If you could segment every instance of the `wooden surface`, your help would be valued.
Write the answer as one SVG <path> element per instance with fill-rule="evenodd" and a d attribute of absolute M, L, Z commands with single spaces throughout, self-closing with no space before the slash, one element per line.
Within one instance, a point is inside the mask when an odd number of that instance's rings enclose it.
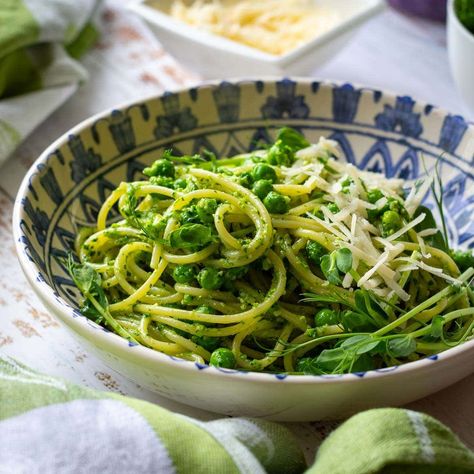
<path fill-rule="evenodd" d="M 155 402 L 166 408 L 203 419 L 209 419 L 216 416 L 166 400 L 125 379 L 85 352 L 67 331 L 46 312 L 27 284 L 16 259 L 10 224 L 14 197 L 23 174 L 44 148 L 69 128 L 92 114 L 114 105 L 195 83 L 199 78 L 181 67 L 167 55 L 141 22 L 123 9 L 124 1 L 110 0 L 103 15 L 104 32 L 101 41 L 83 60 L 90 73 L 90 79 L 71 100 L 40 126 L 0 170 L 0 351 L 16 358 L 38 370 L 98 389 L 110 390 Z M 444 27 L 440 25 L 406 18 L 392 11 L 386 11 L 364 27 L 347 48 L 328 64 L 314 71 L 314 77 L 347 81 L 390 90 L 443 106 L 453 112 L 469 116 L 455 90 L 448 68 Z M 451 427 L 465 443 L 474 448 L 474 407 L 471 400 L 474 389 L 474 375 L 445 390 L 409 406 L 433 415 Z M 319 422 L 303 424 L 290 424 L 305 448 L 310 459 L 320 441 L 336 424 Z"/>

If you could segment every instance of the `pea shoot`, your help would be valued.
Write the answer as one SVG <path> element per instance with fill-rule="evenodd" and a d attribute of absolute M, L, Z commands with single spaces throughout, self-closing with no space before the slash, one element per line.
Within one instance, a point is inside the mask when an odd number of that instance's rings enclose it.
<path fill-rule="evenodd" d="M 277 176 L 274 168 L 273 167 L 263 163 L 256 165 L 252 171 L 251 174 L 254 181 L 264 180 L 268 180 L 274 183 L 277 181 Z"/>
<path fill-rule="evenodd" d="M 341 273 L 344 274 L 350 271 L 352 267 L 352 252 L 347 248 L 342 248 L 332 252 L 328 255 L 324 255 L 321 259 L 321 269 L 328 282 L 337 285 L 342 285 Z"/>

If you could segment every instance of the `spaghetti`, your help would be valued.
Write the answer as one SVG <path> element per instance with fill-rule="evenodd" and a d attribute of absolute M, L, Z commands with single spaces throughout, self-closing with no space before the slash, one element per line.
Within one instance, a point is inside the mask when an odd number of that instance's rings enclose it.
<path fill-rule="evenodd" d="M 405 182 L 361 170 L 338 159 L 337 143 L 323 138 L 311 145 L 296 130 L 282 128 L 275 143 L 264 150 L 219 160 L 210 155 L 174 156 L 170 150 L 143 172 L 148 180 L 120 184 L 103 203 L 95 227 L 80 230 L 75 247 L 80 262 L 69 259 L 70 274 L 85 297 L 82 313 L 127 338 L 166 354 L 216 366 L 246 370 L 311 374 L 344 373 L 390 366 L 414 360 L 441 351 L 472 337 L 474 325 L 473 291 L 469 283 L 474 272 L 472 254 L 449 250 L 446 237 L 437 229 L 431 211 L 420 204 L 430 184 L 416 182 L 406 199 L 402 189 Z"/>

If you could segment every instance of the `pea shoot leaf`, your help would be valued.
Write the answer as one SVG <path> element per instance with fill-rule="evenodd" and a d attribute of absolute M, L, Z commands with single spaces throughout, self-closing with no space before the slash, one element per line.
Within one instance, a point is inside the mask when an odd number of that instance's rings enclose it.
<path fill-rule="evenodd" d="M 103 307 L 107 307 L 107 299 L 101 285 L 101 277 L 89 264 L 80 264 L 74 261 L 72 255 L 69 255 L 67 263 L 68 270 L 74 282 L 78 288 L 86 297 L 93 296 L 99 303 Z"/>
<path fill-rule="evenodd" d="M 351 331 L 372 331 L 374 328 L 374 324 L 372 318 L 366 313 L 348 310 L 341 313 L 341 320 L 342 324 L 346 330 Z"/>
<path fill-rule="evenodd" d="M 438 315 L 432 320 L 431 327 L 430 335 L 433 337 L 438 339 L 442 336 L 443 332 L 444 319 L 442 316 Z"/>
<path fill-rule="evenodd" d="M 81 308 L 81 312 L 90 319 L 100 324 L 105 321 L 102 312 L 97 309 L 95 305 L 91 301 L 92 297 L 100 306 L 105 311 L 108 306 L 107 298 L 103 289 L 101 286 L 101 277 L 90 265 L 77 263 L 70 253 L 67 262 L 67 268 L 74 282 L 85 298 L 84 302 Z"/>
<path fill-rule="evenodd" d="M 355 304 L 358 311 L 365 314 L 369 311 L 367 309 L 366 302 L 365 294 L 364 290 L 356 290 L 354 293 Z"/>
<path fill-rule="evenodd" d="M 342 248 L 336 251 L 336 263 L 337 267 L 342 273 L 346 273 L 350 271 L 352 267 L 353 259 L 351 250 L 347 248 Z"/>
<path fill-rule="evenodd" d="M 350 355 L 345 349 L 341 348 L 335 348 L 333 349 L 326 349 L 321 352 L 318 356 L 316 360 L 317 366 L 321 369 L 325 371 L 332 372 L 336 371 L 340 365 L 346 361 Z"/>
<path fill-rule="evenodd" d="M 423 230 L 437 228 L 437 224 L 435 220 L 431 210 L 424 206 L 419 206 L 415 212 L 413 218 L 417 218 L 420 214 L 425 213 L 425 217 L 423 221 L 418 224 L 414 229 L 417 233 Z M 430 236 L 424 237 L 425 242 L 429 245 L 447 252 L 448 247 L 442 234 L 439 230 L 434 234 Z"/>
<path fill-rule="evenodd" d="M 325 277 L 329 283 L 336 285 L 341 285 L 342 281 L 340 277 L 338 267 L 337 269 L 335 254 L 331 253 L 330 255 L 324 255 L 321 259 L 321 264 L 320 262 L 321 269 Z"/>
<path fill-rule="evenodd" d="M 363 372 L 375 369 L 375 364 L 373 359 L 368 353 L 364 353 L 357 357 L 353 362 L 349 368 L 350 373 L 359 372 Z"/>
<path fill-rule="evenodd" d="M 296 367 L 298 372 L 302 372 L 309 375 L 321 375 L 325 373 L 318 365 L 317 358 L 306 357 L 299 360 Z"/>
<path fill-rule="evenodd" d="M 387 341 L 387 352 L 394 357 L 406 357 L 415 352 L 416 348 L 416 341 L 411 336 L 407 335 L 403 335 L 392 338 Z"/>
<path fill-rule="evenodd" d="M 354 292 L 354 295 L 356 306 L 359 312 L 368 315 L 377 326 L 382 327 L 386 324 L 386 314 L 375 300 L 373 293 L 367 290 L 363 289 L 359 289 Z"/>
<path fill-rule="evenodd" d="M 379 339 L 375 339 L 369 335 L 356 335 L 344 340 L 340 347 L 346 350 L 351 350 L 354 354 L 359 355 L 369 352 L 376 348 L 382 341 Z"/>
<path fill-rule="evenodd" d="M 101 285 L 101 277 L 88 263 L 82 264 L 74 261 L 72 254 L 69 254 L 66 264 L 69 272 L 74 282 L 85 298 L 81 311 L 87 317 L 101 324 L 106 324 L 121 336 L 132 342 L 137 343 L 136 339 L 113 318 L 108 309 L 108 301 L 104 291 Z"/>

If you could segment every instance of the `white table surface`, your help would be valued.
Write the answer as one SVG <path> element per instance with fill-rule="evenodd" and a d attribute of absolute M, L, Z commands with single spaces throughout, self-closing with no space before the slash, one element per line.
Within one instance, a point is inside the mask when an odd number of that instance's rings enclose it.
<path fill-rule="evenodd" d="M 202 419 L 212 419 L 215 415 L 181 405 L 153 394 L 107 368 L 101 361 L 86 353 L 67 331 L 45 311 L 25 280 L 16 259 L 10 224 L 14 197 L 25 171 L 48 144 L 71 127 L 92 114 L 115 105 L 193 83 L 199 80 L 197 76 L 181 68 L 162 48 L 139 20 L 123 9 L 126 0 L 109 0 L 103 16 L 104 30 L 101 42 L 82 60 L 92 76 L 78 93 L 47 120 L 29 137 L 0 171 L 0 352 L 17 358 L 35 369 L 98 389 L 109 390 L 149 400 L 169 409 Z M 472 118 L 464 108 L 449 73 L 444 29 L 441 25 L 408 18 L 389 10 L 368 23 L 344 50 L 328 64 L 314 71 L 314 77 L 348 81 L 410 95 Z M 467 445 L 474 449 L 474 407 L 471 400 L 474 389 L 474 374 L 454 386 L 410 405 L 410 407 L 433 415 L 451 427 Z M 318 443 L 336 424 L 329 422 L 289 424 L 301 441 L 310 460 Z"/>

